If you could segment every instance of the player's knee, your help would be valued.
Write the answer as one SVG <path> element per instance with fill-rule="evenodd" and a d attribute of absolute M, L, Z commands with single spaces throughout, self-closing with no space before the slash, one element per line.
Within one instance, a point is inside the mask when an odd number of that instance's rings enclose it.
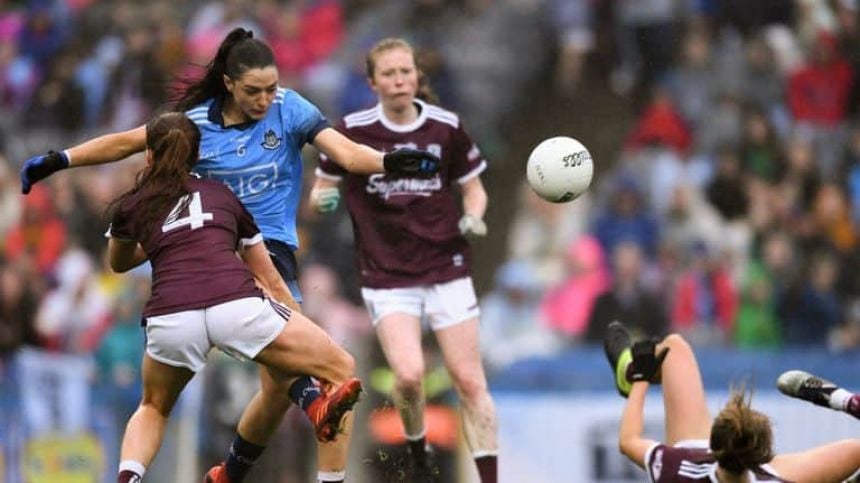
<path fill-rule="evenodd" d="M 681 335 L 676 333 L 672 333 L 665 337 L 660 344 L 663 346 L 671 348 L 671 350 L 692 350 L 688 342 Z"/>
<path fill-rule="evenodd" d="M 405 396 L 403 397 L 410 397 L 418 394 L 421 392 L 423 381 L 423 368 L 419 367 L 414 367 L 410 368 L 403 368 L 399 370 L 395 370 L 395 383 L 399 392 Z"/>
<path fill-rule="evenodd" d="M 479 377 L 463 377 L 459 378 L 455 378 L 455 384 L 459 395 L 462 400 L 466 402 L 471 402 L 481 400 L 487 393 L 487 388 L 486 381 Z"/>

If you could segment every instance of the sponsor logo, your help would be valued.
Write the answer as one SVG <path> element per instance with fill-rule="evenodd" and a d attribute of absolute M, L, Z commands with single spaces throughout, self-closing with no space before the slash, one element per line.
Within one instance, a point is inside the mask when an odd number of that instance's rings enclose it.
<path fill-rule="evenodd" d="M 268 150 L 273 150 L 278 148 L 281 144 L 281 138 L 277 137 L 275 130 L 269 129 L 264 136 L 264 141 L 261 143 L 262 147 Z"/>
<path fill-rule="evenodd" d="M 366 191 L 371 194 L 377 194 L 386 199 L 396 196 L 422 196 L 427 197 L 442 189 L 442 182 L 438 175 L 428 179 L 412 178 L 404 178 L 386 179 L 385 174 L 374 174 L 369 177 Z"/>
<path fill-rule="evenodd" d="M 278 166 L 274 163 L 268 163 L 268 164 L 233 170 L 223 169 L 215 169 L 205 170 L 205 174 L 208 178 L 217 179 L 227 185 L 239 198 L 244 200 L 248 198 L 262 193 L 273 188 L 278 178 Z"/>

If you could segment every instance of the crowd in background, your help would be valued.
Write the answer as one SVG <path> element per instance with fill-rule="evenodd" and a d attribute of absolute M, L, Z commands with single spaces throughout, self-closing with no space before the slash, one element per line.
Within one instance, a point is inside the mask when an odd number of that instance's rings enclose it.
<path fill-rule="evenodd" d="M 94 134 L 139 126 L 169 102 L 174 86 L 197 74 L 228 30 L 244 25 L 273 46 L 283 84 L 310 98 L 331 120 L 376 102 L 365 81 L 363 59 L 368 47 L 384 36 L 404 36 L 418 48 L 419 58 L 444 106 L 459 112 L 490 161 L 490 242 L 504 245 L 504 256 L 489 262 L 496 272 L 481 274 L 484 356 L 495 374 L 523 357 L 549 357 L 579 344 L 600 343 L 606 322 L 617 317 L 642 334 L 683 333 L 695 344 L 763 349 L 799 344 L 836 352 L 860 349 L 860 117 L 860 31 L 857 0 L 256 0 L 190 1 L 0 0 L 0 381 L 28 381 L 19 385 L 28 431 L 76 431 L 86 426 L 90 385 L 106 383 L 124 418 L 135 408 L 143 337 L 139 318 L 150 278 L 146 266 L 121 276 L 111 273 L 104 260 L 107 203 L 130 186 L 143 159 L 58 173 L 21 197 L 17 172 L 25 157 L 70 145 Z M 540 200 L 519 180 L 513 213 L 492 212 L 499 198 L 512 198 L 491 183 L 502 176 L 524 178 L 524 167 L 509 134 L 533 121 L 523 115 L 536 97 L 549 96 L 575 103 L 596 85 L 604 86 L 625 115 L 605 121 L 618 149 L 593 153 L 598 171 L 590 193 L 571 203 L 555 205 Z M 369 319 L 357 302 L 349 219 L 345 211 L 325 218 L 304 208 L 299 221 L 304 311 L 355 352 L 371 342 Z M 602 120 L 600 111 L 573 110 L 542 137 L 577 134 L 577 126 Z M 227 399 L 213 413 L 227 424 L 235 416 Z M 67 402 L 58 414 L 47 405 L 46 393 Z M 306 172 L 312 177 L 314 158 L 310 152 Z"/>

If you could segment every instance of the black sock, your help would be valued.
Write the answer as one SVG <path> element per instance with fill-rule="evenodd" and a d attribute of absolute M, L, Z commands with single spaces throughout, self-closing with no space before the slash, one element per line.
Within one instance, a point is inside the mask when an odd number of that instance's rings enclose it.
<path fill-rule="evenodd" d="M 302 410 L 306 411 L 312 402 L 316 400 L 321 395 L 320 388 L 312 378 L 308 376 L 303 376 L 295 381 L 289 388 L 289 393 L 291 400 L 297 404 Z"/>
<path fill-rule="evenodd" d="M 231 483 L 241 483 L 250 469 L 258 459 L 265 447 L 246 441 L 237 433 L 229 452 L 225 462 L 225 470 Z"/>
<path fill-rule="evenodd" d="M 481 483 L 497 483 L 497 455 L 488 455 L 484 456 L 476 457 L 475 460 L 480 477 Z"/>
<path fill-rule="evenodd" d="M 141 476 L 133 471 L 129 470 L 124 470 L 119 473 L 117 481 L 119 483 L 141 483 Z"/>
<path fill-rule="evenodd" d="M 407 439 L 407 442 L 410 456 L 416 464 L 423 465 L 426 459 L 426 438 L 427 437 L 423 436 L 415 440 Z"/>

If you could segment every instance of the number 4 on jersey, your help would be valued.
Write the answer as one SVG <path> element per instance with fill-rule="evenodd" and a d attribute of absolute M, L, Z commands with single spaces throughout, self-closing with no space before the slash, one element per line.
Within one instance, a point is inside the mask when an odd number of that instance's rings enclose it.
<path fill-rule="evenodd" d="M 213 219 L 212 213 L 202 212 L 202 202 L 200 192 L 196 192 L 181 197 L 168 216 L 162 226 L 162 232 L 165 233 L 177 228 L 188 225 L 192 230 L 203 227 L 204 221 Z M 187 203 L 188 216 L 179 218 L 181 212 Z M 189 196 L 191 196 L 190 202 L 187 201 Z"/>

